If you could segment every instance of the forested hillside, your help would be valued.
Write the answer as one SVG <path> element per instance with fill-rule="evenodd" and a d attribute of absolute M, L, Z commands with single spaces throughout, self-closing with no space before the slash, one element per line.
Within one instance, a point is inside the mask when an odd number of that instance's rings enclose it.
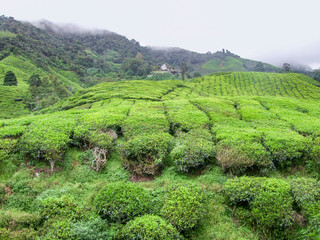
<path fill-rule="evenodd" d="M 279 69 L 267 64 L 250 60 L 246 60 L 226 50 L 215 53 L 201 54 L 177 48 L 159 49 L 143 47 L 135 40 L 130 40 L 123 36 L 105 30 L 95 31 L 67 28 L 45 21 L 32 24 L 18 21 L 11 17 L 0 16 L 0 83 L 1 99 L 0 103 L 2 111 L 0 118 L 8 118 L 25 114 L 43 109 L 49 106 L 81 89 L 103 82 L 118 81 L 126 79 L 144 79 L 148 76 L 152 76 L 151 79 L 178 79 L 220 71 L 256 71 L 277 72 Z M 17 86 L 3 86 L 5 76 L 8 71 L 13 72 L 18 82 Z M 153 74 L 153 71 L 157 72 L 162 64 L 166 64 L 173 71 L 165 74 L 162 72 Z M 35 85 L 35 78 L 39 82 Z M 179 75 L 182 68 L 184 72 Z"/>
<path fill-rule="evenodd" d="M 148 81 L 144 80 L 112 82 L 105 82 L 80 91 L 37 114 L 0 121 L 0 201 L 1 205 L 0 238 L 6 239 L 239 239 L 319 239 L 320 177 L 319 155 L 320 119 L 319 109 L 320 91 L 318 82 L 302 74 L 230 72 L 224 72 L 187 80 Z"/>

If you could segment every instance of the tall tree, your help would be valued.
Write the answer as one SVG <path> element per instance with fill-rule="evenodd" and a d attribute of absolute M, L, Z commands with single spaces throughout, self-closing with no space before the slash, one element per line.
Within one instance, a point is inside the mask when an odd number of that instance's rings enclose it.
<path fill-rule="evenodd" d="M 181 70 L 182 80 L 185 80 L 185 77 L 188 70 L 188 67 L 186 63 L 184 62 L 182 62 L 180 68 L 181 66 Z"/>
<path fill-rule="evenodd" d="M 320 81 L 320 69 L 315 69 L 313 72 L 313 78 L 318 81 Z"/>
<path fill-rule="evenodd" d="M 39 87 L 41 84 L 41 80 L 39 75 L 38 74 L 34 74 L 29 78 L 28 82 L 30 85 L 30 87 L 34 86 Z"/>
<path fill-rule="evenodd" d="M 283 70 L 286 72 L 290 72 L 291 70 L 291 65 L 288 63 L 284 63 L 283 66 Z"/>
<path fill-rule="evenodd" d="M 12 71 L 8 71 L 5 76 L 3 85 L 6 86 L 17 86 L 17 79 L 15 75 Z"/>
<path fill-rule="evenodd" d="M 254 71 L 261 72 L 265 72 L 265 68 L 262 62 L 258 62 L 254 68 Z"/>

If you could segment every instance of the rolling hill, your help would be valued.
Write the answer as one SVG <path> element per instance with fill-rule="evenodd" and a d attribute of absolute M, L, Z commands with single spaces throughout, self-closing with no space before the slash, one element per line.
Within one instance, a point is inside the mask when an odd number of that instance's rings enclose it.
<path fill-rule="evenodd" d="M 25 114 L 42 109 L 75 92 L 98 83 L 108 81 L 117 81 L 130 78 L 141 79 L 146 77 L 148 72 L 153 69 L 159 69 L 160 65 L 165 63 L 172 68 L 179 69 L 182 63 L 187 63 L 189 75 L 196 72 L 203 74 L 221 71 L 256 71 L 277 72 L 282 71 L 271 65 L 251 60 L 243 59 L 227 50 L 221 52 L 202 54 L 178 48 L 163 49 L 140 46 L 139 42 L 105 30 L 93 31 L 62 27 L 47 21 L 42 21 L 35 23 L 20 22 L 11 17 L 0 16 L 0 92 L 11 92 L 9 99 L 7 93 L 1 94 L 0 104 L 3 110 L 0 118 L 8 118 Z M 18 79 L 18 86 L 10 88 L 2 86 L 6 71 L 13 71 Z M 44 83 L 41 89 L 30 89 L 29 78 L 36 74 Z M 128 65 L 125 71 L 124 64 Z M 139 68 L 135 64 L 140 64 Z M 15 103 L 19 102 L 19 107 Z M 60 86 L 56 87 L 58 82 Z M 43 89 L 51 89 L 46 91 Z"/>
<path fill-rule="evenodd" d="M 320 202 L 319 163 L 320 116 L 319 111 L 320 87 L 318 82 L 304 75 L 291 73 L 221 72 L 186 81 L 176 80 L 154 81 L 139 80 L 133 81 L 107 82 L 82 90 L 37 114 L 0 121 L 0 199 L 2 206 L 0 212 L 9 220 L 0 222 L 0 237 L 13 238 L 18 235 L 32 238 L 68 238 L 81 239 L 85 236 L 101 234 L 107 239 L 126 239 L 130 236 L 144 235 L 151 228 L 154 235 L 161 231 L 169 239 L 178 239 L 182 236 L 186 239 L 314 239 L 319 236 L 319 206 Z M 18 223 L 14 226 L 9 225 L 13 218 Z"/>

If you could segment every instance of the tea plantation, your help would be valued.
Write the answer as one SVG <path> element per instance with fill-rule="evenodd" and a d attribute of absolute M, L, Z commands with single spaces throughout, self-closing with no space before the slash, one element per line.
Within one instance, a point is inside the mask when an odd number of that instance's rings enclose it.
<path fill-rule="evenodd" d="M 37 113 L 0 121 L 0 239 L 202 239 L 320 239 L 320 83 L 306 76 L 292 73 L 223 72 L 189 80 L 106 82 L 78 92 L 71 97 Z M 9 105 L 13 108 L 19 108 L 18 102 Z"/>

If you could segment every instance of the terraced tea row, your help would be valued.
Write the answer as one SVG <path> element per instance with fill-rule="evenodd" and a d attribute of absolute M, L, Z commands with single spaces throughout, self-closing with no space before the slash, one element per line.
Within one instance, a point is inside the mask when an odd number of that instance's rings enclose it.
<path fill-rule="evenodd" d="M 178 80 L 156 81 L 133 81 L 109 82 L 100 84 L 88 89 L 80 91 L 72 97 L 59 103 L 44 112 L 50 112 L 75 108 L 90 108 L 93 103 L 103 101 L 114 98 L 143 100 L 160 101 L 191 99 L 202 97 L 216 97 L 245 96 L 280 96 L 294 99 L 311 100 L 316 100 L 320 98 L 320 92 L 319 83 L 312 79 L 306 76 L 298 74 L 255 73 L 220 73 L 214 74 L 186 82 Z"/>

